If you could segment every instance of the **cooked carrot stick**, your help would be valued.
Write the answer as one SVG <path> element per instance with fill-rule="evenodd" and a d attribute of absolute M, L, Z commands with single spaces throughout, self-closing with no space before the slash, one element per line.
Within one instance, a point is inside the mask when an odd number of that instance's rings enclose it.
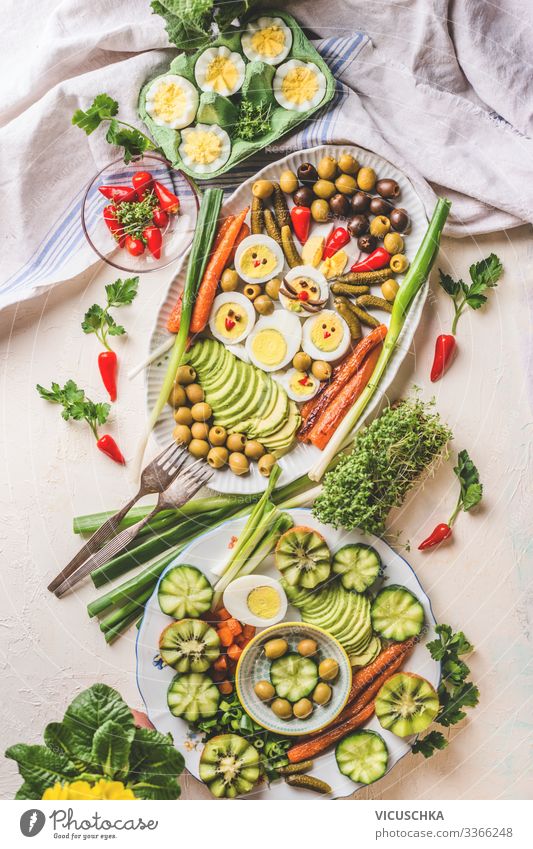
<path fill-rule="evenodd" d="M 314 758 L 330 746 L 336 743 L 351 731 L 359 727 L 367 721 L 372 715 L 374 711 L 374 702 L 370 702 L 356 714 L 344 723 L 330 730 L 327 730 L 311 740 L 306 740 L 291 747 L 286 754 L 291 763 L 296 763 Z"/>
<path fill-rule="evenodd" d="M 229 227 L 236 217 L 233 215 L 229 215 L 223 218 L 218 227 L 215 238 L 212 248 L 212 252 L 216 251 L 225 235 L 227 232 Z"/>
<path fill-rule="evenodd" d="M 232 265 L 234 261 L 236 251 L 240 243 L 246 238 L 250 235 L 250 228 L 247 223 L 243 223 L 241 227 L 230 254 L 226 263 L 226 267 Z"/>
<path fill-rule="evenodd" d="M 415 638 L 400 642 L 396 642 L 391 644 L 381 652 L 373 662 L 354 673 L 349 695 L 346 703 L 349 704 L 359 697 L 365 689 L 371 685 L 375 679 L 386 673 L 390 676 L 399 669 L 404 661 L 411 652 L 417 642 Z"/>

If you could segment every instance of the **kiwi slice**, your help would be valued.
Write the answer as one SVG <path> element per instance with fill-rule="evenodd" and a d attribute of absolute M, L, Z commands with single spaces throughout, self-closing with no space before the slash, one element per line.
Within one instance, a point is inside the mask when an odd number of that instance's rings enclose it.
<path fill-rule="evenodd" d="M 376 715 L 382 727 L 401 737 L 405 737 L 425 730 L 434 720 L 438 713 L 440 707 L 438 695 L 433 686 L 424 678 L 416 674 L 401 672 L 390 677 L 381 688 L 375 700 L 375 709 Z"/>
<path fill-rule="evenodd" d="M 211 719 L 216 716 L 221 696 L 216 685 L 208 676 L 196 673 L 184 675 L 177 674 L 171 683 L 167 693 L 167 701 L 170 711 L 174 716 L 184 718 L 187 722 L 194 723 L 206 719 Z"/>
<path fill-rule="evenodd" d="M 214 737 L 206 743 L 200 759 L 199 770 L 200 779 L 206 784 L 213 795 L 218 798 L 234 798 L 251 790 L 260 777 L 259 756 L 257 750 L 242 737 L 235 734 L 225 734 Z"/>
<path fill-rule="evenodd" d="M 316 530 L 303 526 L 296 526 L 284 533 L 280 538 L 276 547 L 275 557 L 276 565 L 288 585 L 302 587 L 306 589 L 313 589 L 328 578 L 331 570 L 331 555 L 327 544 L 324 539 Z"/>
<path fill-rule="evenodd" d="M 195 619 L 183 619 L 172 623 L 162 631 L 159 642 L 159 651 L 164 662 L 180 673 L 192 672 L 197 673 L 205 672 L 218 657 L 220 653 L 220 640 L 215 630 L 204 621 Z"/>

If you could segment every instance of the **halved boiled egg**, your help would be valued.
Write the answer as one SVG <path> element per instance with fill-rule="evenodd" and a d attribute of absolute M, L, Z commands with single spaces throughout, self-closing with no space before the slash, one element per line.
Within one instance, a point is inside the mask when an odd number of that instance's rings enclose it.
<path fill-rule="evenodd" d="M 322 308 L 327 301 L 329 294 L 327 280 L 321 272 L 312 266 L 304 265 L 294 267 L 287 273 L 280 289 L 279 300 L 283 307 L 289 311 L 297 314 L 302 318 Z"/>
<path fill-rule="evenodd" d="M 245 339 L 252 330 L 255 323 L 255 311 L 251 302 L 243 295 L 237 292 L 227 292 L 219 295 L 215 298 L 210 315 L 209 324 L 210 331 L 216 339 L 228 345 L 234 345 Z"/>
<path fill-rule="evenodd" d="M 312 374 L 300 371 L 294 368 L 290 368 L 278 378 L 279 382 L 285 390 L 289 398 L 297 402 L 302 403 L 314 397 L 317 393 L 320 387 L 320 382 Z"/>
<path fill-rule="evenodd" d="M 222 167 L 227 161 L 231 153 L 231 143 L 228 133 L 216 124 L 211 125 L 199 123 L 192 127 L 183 130 L 181 143 L 179 147 L 179 154 L 184 163 L 192 170 L 199 174 L 211 173 Z"/>
<path fill-rule="evenodd" d="M 314 360 L 334 361 L 342 357 L 348 350 L 351 342 L 349 327 L 343 318 L 336 312 L 332 310 L 324 310 L 320 314 L 311 317 L 303 324 L 303 334 L 302 349 Z"/>
<path fill-rule="evenodd" d="M 263 16 L 252 22 L 248 23 L 245 33 L 242 35 L 241 44 L 244 53 L 250 61 L 260 60 L 269 65 L 276 65 L 283 61 L 290 51 L 293 39 L 291 30 L 281 18 Z"/>
<path fill-rule="evenodd" d="M 266 372 L 273 372 L 283 368 L 289 364 L 300 347 L 302 336 L 302 327 L 298 318 L 294 315 L 281 310 L 277 310 L 272 314 L 259 319 L 246 341 L 246 349 L 254 365 Z"/>
<path fill-rule="evenodd" d="M 225 46 L 207 49 L 197 59 L 194 70 L 196 82 L 202 91 L 218 93 L 223 96 L 230 96 L 236 93 L 243 85 L 245 73 L 245 63 L 240 53 L 232 52 Z"/>
<path fill-rule="evenodd" d="M 326 91 L 326 77 L 314 63 L 293 59 L 278 68 L 273 79 L 273 92 L 276 100 L 284 109 L 304 112 L 318 106 L 323 99 Z"/>
<path fill-rule="evenodd" d="M 259 234 L 260 235 L 251 235 L 242 240 L 237 249 L 235 256 L 235 267 L 240 277 L 247 283 L 264 283 L 271 279 L 282 270 L 284 263 L 284 257 L 282 249 L 275 240 L 268 236 Z"/>
<path fill-rule="evenodd" d="M 286 595 L 279 581 L 267 576 L 254 574 L 243 576 L 231 582 L 224 592 L 223 599 L 223 605 L 234 618 L 241 622 L 258 627 L 266 627 L 282 620 L 286 613 L 288 603 Z"/>
<path fill-rule="evenodd" d="M 199 100 L 198 91 L 190 81 L 178 75 L 171 74 L 160 77 L 153 81 L 146 93 L 145 104 L 146 112 L 158 126 L 166 127 L 177 130 L 186 127 L 193 122 L 196 115 Z"/>

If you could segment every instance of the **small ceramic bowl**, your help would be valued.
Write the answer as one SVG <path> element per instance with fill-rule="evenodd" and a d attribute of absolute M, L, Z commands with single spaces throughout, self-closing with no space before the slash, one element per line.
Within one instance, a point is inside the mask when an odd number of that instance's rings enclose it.
<path fill-rule="evenodd" d="M 282 622 L 259 632 L 245 648 L 238 662 L 236 673 L 236 683 L 237 693 L 242 705 L 253 721 L 270 731 L 285 736 L 300 736 L 318 732 L 333 722 L 345 706 L 350 690 L 352 679 L 352 670 L 348 656 L 340 644 L 326 631 L 316 626 L 300 622 Z M 310 658 L 318 664 L 325 658 L 334 658 L 339 666 L 339 673 L 334 682 L 329 682 L 333 692 L 330 702 L 325 706 L 314 705 L 313 713 L 305 719 L 293 718 L 289 720 L 283 720 L 274 713 L 267 702 L 262 702 L 255 693 L 254 686 L 259 681 L 270 680 L 270 669 L 272 662 L 265 655 L 264 647 L 267 642 L 274 639 L 285 639 L 289 645 L 289 652 L 296 652 L 298 643 L 305 638 L 313 639 L 318 645 L 318 652 Z"/>

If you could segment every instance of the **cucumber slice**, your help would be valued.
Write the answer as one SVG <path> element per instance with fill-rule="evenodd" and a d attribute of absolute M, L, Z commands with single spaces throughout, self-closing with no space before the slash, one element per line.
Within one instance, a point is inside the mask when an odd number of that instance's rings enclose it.
<path fill-rule="evenodd" d="M 331 558 L 329 549 L 323 537 L 317 532 L 310 528 L 303 526 L 298 526 L 290 529 L 281 536 L 277 544 L 275 554 L 276 565 L 289 585 L 300 586 L 307 589 L 313 589 L 328 578 L 331 570 Z"/>
<path fill-rule="evenodd" d="M 205 575 L 195 567 L 183 564 L 175 567 L 167 572 L 161 581 L 158 592 L 158 600 L 162 612 L 177 619 L 182 619 L 188 617 L 196 618 L 209 609 L 212 601 L 213 591 L 211 585 Z"/>
<path fill-rule="evenodd" d="M 177 717 L 182 717 L 191 724 L 197 722 L 201 719 L 208 719 L 216 716 L 220 699 L 220 694 L 215 684 L 207 676 L 200 674 L 192 673 L 188 675 L 176 675 L 170 685 L 167 695 L 167 703 L 172 714 Z"/>
<path fill-rule="evenodd" d="M 318 682 L 318 669 L 316 664 L 309 658 L 301 656 L 295 653 L 290 653 L 272 662 L 270 670 L 270 678 L 278 697 L 286 699 L 293 703 L 311 694 Z"/>
<path fill-rule="evenodd" d="M 205 672 L 218 657 L 220 653 L 220 640 L 215 630 L 204 621 L 193 619 L 184 619 L 175 622 L 165 628 L 160 637 L 159 648 L 162 659 L 169 666 L 173 667 L 177 672 L 184 673 L 190 672 L 199 673 Z"/>
<path fill-rule="evenodd" d="M 370 731 L 358 731 L 347 736 L 337 745 L 335 753 L 337 764 L 340 772 L 355 782 L 368 785 L 380 779 L 386 773 L 388 762 L 388 749 L 382 737 L 377 733 Z"/>
<path fill-rule="evenodd" d="M 332 569 L 334 573 L 341 575 L 342 584 L 347 589 L 361 593 L 371 586 L 379 576 L 382 570 L 381 559 L 373 547 L 361 544 L 348 544 L 334 554 Z"/>
<path fill-rule="evenodd" d="M 424 623 L 424 611 L 420 602 L 413 593 L 404 587 L 396 585 L 391 585 L 380 592 L 375 599 L 371 611 L 372 625 L 376 633 L 387 639 L 402 641 L 421 633 Z"/>
<path fill-rule="evenodd" d="M 412 673 L 398 673 L 390 677 L 381 688 L 375 700 L 375 709 L 376 715 L 382 727 L 401 737 L 405 737 L 425 730 L 434 720 L 440 708 L 438 695 L 434 688 L 426 679 Z"/>
<path fill-rule="evenodd" d="M 259 756 L 257 750 L 243 738 L 235 734 L 226 734 L 214 737 L 206 743 L 200 759 L 199 770 L 200 779 L 205 782 L 213 795 L 218 798 L 232 798 L 250 791 L 259 779 Z"/>

